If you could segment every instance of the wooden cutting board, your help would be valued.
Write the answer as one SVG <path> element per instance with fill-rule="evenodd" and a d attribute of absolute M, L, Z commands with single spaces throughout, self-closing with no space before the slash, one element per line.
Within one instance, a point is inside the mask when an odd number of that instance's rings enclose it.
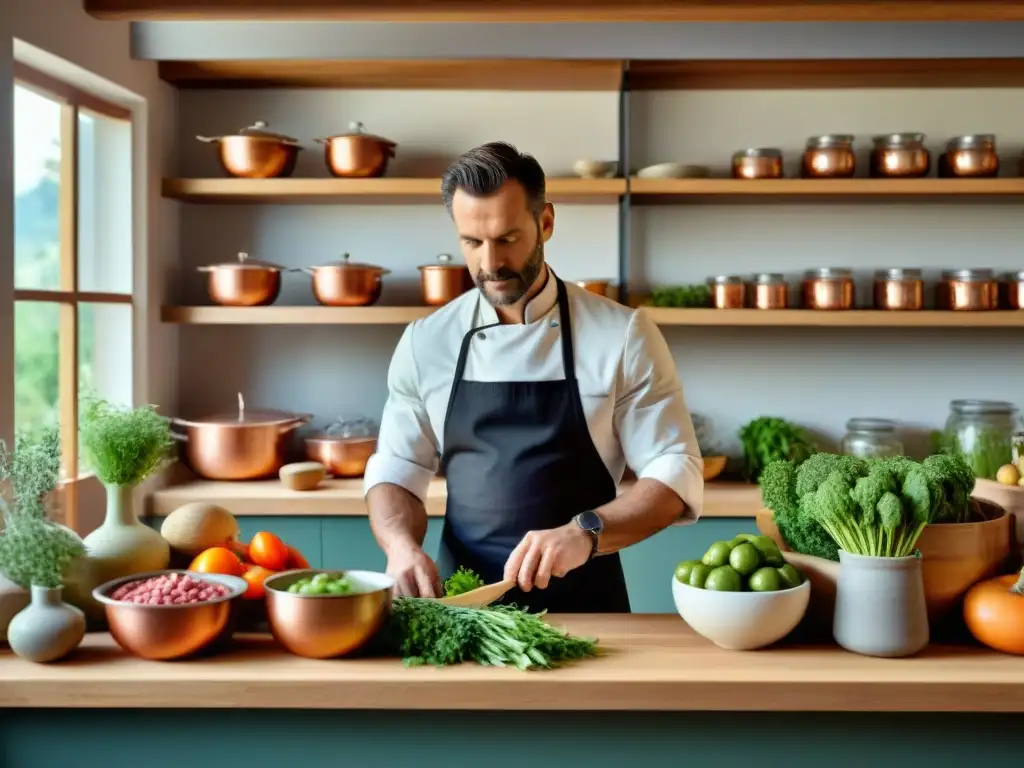
<path fill-rule="evenodd" d="M 516 582 L 507 580 L 491 584 L 485 585 L 474 590 L 450 597 L 434 598 L 445 604 L 466 607 L 483 607 L 499 599 L 515 586 Z"/>

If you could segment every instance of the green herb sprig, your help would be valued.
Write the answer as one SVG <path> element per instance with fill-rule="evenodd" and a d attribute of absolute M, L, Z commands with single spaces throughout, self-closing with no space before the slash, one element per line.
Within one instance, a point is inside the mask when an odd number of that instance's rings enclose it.
<path fill-rule="evenodd" d="M 102 399 L 85 399 L 81 419 L 80 432 L 85 462 L 103 484 L 109 486 L 130 487 L 140 484 L 170 458 L 174 445 L 168 420 L 158 414 L 153 406 L 134 408 L 120 408 Z"/>
<path fill-rule="evenodd" d="M 543 614 L 532 614 L 512 606 L 503 605 L 480 608 L 450 606 L 431 599 L 402 597 L 393 601 L 392 620 L 388 633 L 393 650 L 410 666 L 427 664 L 438 666 L 469 662 L 498 667 L 513 666 L 521 670 L 555 667 L 564 662 L 597 655 L 596 641 L 572 636 L 553 627 L 543 620 Z"/>
<path fill-rule="evenodd" d="M 451 597 L 469 592 L 485 585 L 484 580 L 477 574 L 468 568 L 460 567 L 444 582 L 444 591 L 446 597 Z"/>
<path fill-rule="evenodd" d="M 651 305 L 657 307 L 692 308 L 708 307 L 711 302 L 711 291 L 708 285 L 702 284 L 690 284 L 679 286 L 665 286 L 656 288 L 652 291 L 651 300 Z"/>
<path fill-rule="evenodd" d="M 757 482 L 764 468 L 773 461 L 786 460 L 798 465 L 815 452 L 816 447 L 811 439 L 803 429 L 783 419 L 775 417 L 759 417 L 747 423 L 738 433 L 742 445 L 745 475 L 753 482 Z"/>
<path fill-rule="evenodd" d="M 14 523 L 9 522 L 0 538 L 0 570 L 9 580 L 26 589 L 33 585 L 51 588 L 62 587 L 64 573 L 72 561 L 87 554 L 83 542 L 68 530 L 46 520 L 27 517 Z"/>

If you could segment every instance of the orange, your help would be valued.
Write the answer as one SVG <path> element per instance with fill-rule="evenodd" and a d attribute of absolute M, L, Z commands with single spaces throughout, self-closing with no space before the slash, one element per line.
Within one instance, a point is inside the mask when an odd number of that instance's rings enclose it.
<path fill-rule="evenodd" d="M 253 537 L 249 545 L 249 557 L 253 563 L 273 571 L 281 571 L 287 568 L 289 549 L 277 536 L 268 532 L 258 532 Z"/>
<path fill-rule="evenodd" d="M 265 590 L 264 583 L 267 578 L 275 574 L 275 572 L 257 565 L 249 565 L 242 575 L 249 586 L 243 596 L 246 599 L 262 599 L 265 595 Z"/>
<path fill-rule="evenodd" d="M 245 570 L 243 563 L 235 553 L 224 547 L 213 547 L 202 552 L 196 556 L 189 567 L 190 570 L 195 572 L 242 576 Z"/>

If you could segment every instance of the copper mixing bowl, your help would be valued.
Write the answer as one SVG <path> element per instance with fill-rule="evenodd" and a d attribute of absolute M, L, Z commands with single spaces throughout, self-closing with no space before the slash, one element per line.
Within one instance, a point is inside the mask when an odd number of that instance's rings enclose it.
<path fill-rule="evenodd" d="M 323 464 L 332 476 L 342 478 L 355 478 L 363 476 L 369 459 L 376 451 L 377 441 L 376 437 L 343 437 L 324 434 L 305 438 L 306 455 L 308 459 Z"/>
<path fill-rule="evenodd" d="M 106 582 L 92 591 L 93 598 L 103 605 L 111 634 L 120 646 L 134 655 L 151 660 L 171 660 L 193 655 L 229 638 L 232 632 L 231 620 L 233 604 L 248 588 L 245 580 L 235 576 L 215 574 L 198 574 L 183 570 L 170 569 L 136 574 Z M 109 595 L 119 586 L 127 582 L 146 579 L 172 573 L 178 573 L 222 585 L 230 590 L 227 596 L 199 603 L 172 605 L 157 605 L 139 604 L 114 600 Z"/>
<path fill-rule="evenodd" d="M 367 571 L 338 571 L 318 569 L 292 570 L 265 580 L 267 615 L 271 631 L 277 641 L 293 654 L 309 658 L 324 659 L 347 655 L 365 646 L 386 624 L 390 616 L 394 579 L 382 573 Z M 351 594 L 306 595 L 287 592 L 288 587 L 300 580 L 322 572 L 348 576 L 356 588 Z"/>

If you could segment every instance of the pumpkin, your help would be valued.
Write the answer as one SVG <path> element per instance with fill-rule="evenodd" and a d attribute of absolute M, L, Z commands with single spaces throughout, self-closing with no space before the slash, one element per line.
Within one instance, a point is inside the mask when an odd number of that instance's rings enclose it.
<path fill-rule="evenodd" d="M 978 641 L 994 649 L 1011 654 L 1024 655 L 1024 571 L 1020 573 L 1001 576 L 977 583 L 968 590 L 964 598 L 964 618 L 968 629 Z"/>

